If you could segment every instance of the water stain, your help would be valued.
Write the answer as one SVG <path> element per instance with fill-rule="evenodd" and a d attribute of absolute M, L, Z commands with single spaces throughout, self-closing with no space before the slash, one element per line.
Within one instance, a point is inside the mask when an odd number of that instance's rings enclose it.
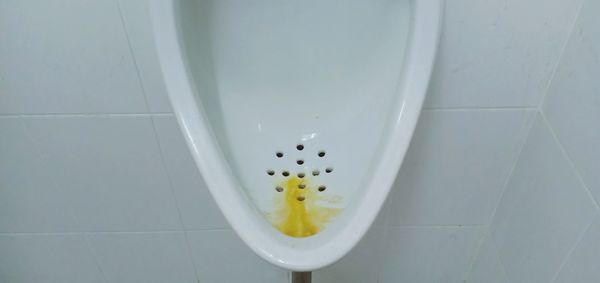
<path fill-rule="evenodd" d="M 322 202 L 335 203 L 340 201 L 340 198 L 331 197 L 327 197 L 324 192 L 319 192 L 317 187 L 312 185 L 308 178 L 300 178 L 293 176 L 282 180 L 276 187 L 283 188 L 283 191 L 274 191 L 275 195 L 275 208 L 273 212 L 268 214 L 267 217 L 273 225 L 273 226 L 286 235 L 299 238 L 312 236 L 316 234 L 324 228 L 330 221 L 334 217 L 339 213 L 341 209 L 321 205 Z"/>

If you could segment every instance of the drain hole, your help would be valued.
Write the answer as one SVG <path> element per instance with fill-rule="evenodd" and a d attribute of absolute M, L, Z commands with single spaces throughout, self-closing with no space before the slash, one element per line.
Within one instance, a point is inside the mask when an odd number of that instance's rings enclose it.
<path fill-rule="evenodd" d="M 305 173 L 299 173 L 296 175 L 300 178 L 304 178 L 305 177 Z"/>
<path fill-rule="evenodd" d="M 319 151 L 318 154 L 319 157 L 324 157 L 326 153 L 324 152 L 326 151 Z"/>
<path fill-rule="evenodd" d="M 267 174 L 271 176 L 273 176 L 275 173 L 275 171 L 271 170 L 267 170 Z"/>
<path fill-rule="evenodd" d="M 297 159 L 297 164 L 300 165 L 304 164 L 304 160 L 300 159 L 298 161 Z"/>
<path fill-rule="evenodd" d="M 320 173 L 320 171 L 318 170 L 313 170 L 312 173 L 313 176 L 318 176 Z"/>
<path fill-rule="evenodd" d="M 299 201 L 304 201 L 305 199 L 305 197 L 303 196 L 298 196 L 297 199 Z"/>
<path fill-rule="evenodd" d="M 306 186 L 305 184 L 299 184 L 298 187 L 299 189 L 303 189 L 307 187 Z"/>
<path fill-rule="evenodd" d="M 318 191 L 322 192 L 326 190 L 326 186 L 319 186 L 318 189 Z"/>
<path fill-rule="evenodd" d="M 296 147 L 296 148 L 298 151 L 302 151 L 304 149 L 304 145 L 300 144 L 299 143 Z"/>
<path fill-rule="evenodd" d="M 283 170 L 282 175 L 286 177 L 290 175 L 288 171 L 284 171 Z"/>
<path fill-rule="evenodd" d="M 283 190 L 283 188 L 279 186 L 278 186 L 275 188 L 277 192 L 282 192 Z"/>
<path fill-rule="evenodd" d="M 333 167 L 329 167 L 327 168 L 326 168 L 325 172 L 327 173 L 331 173 L 333 171 Z"/>
<path fill-rule="evenodd" d="M 276 156 L 279 158 L 282 158 L 284 156 L 283 152 L 276 152 Z"/>

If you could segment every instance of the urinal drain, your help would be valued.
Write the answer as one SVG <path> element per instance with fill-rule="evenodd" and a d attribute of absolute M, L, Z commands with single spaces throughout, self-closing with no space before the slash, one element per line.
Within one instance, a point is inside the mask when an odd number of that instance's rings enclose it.
<path fill-rule="evenodd" d="M 281 164 L 288 164 L 283 167 L 267 168 L 266 172 L 273 185 L 270 189 L 273 194 L 273 207 L 264 213 L 268 220 L 281 232 L 286 235 L 299 238 L 311 236 L 319 232 L 335 216 L 340 212 L 341 208 L 336 207 L 341 200 L 341 196 L 333 195 L 334 191 L 324 182 L 333 172 L 333 167 L 328 164 L 320 165 L 324 162 L 328 162 L 325 149 L 320 148 L 314 149 L 309 145 L 298 143 L 291 147 L 290 152 L 283 150 L 275 151 L 275 160 Z"/>
<path fill-rule="evenodd" d="M 287 190 L 294 190 L 298 189 L 303 190 L 308 189 L 306 182 L 311 181 L 305 179 L 307 173 L 301 171 L 297 171 L 292 174 L 289 170 L 285 169 L 281 171 L 281 175 L 286 179 L 281 183 L 284 184 L 292 178 L 297 178 L 297 184 L 290 188 L 286 189 L 284 185 L 277 185 L 275 188 L 276 191 L 281 193 Z M 309 171 L 312 176 L 316 177 L 321 174 L 321 169 L 314 169 Z M 319 184 L 321 185 L 315 187 L 317 192 L 323 192 L 328 188 L 323 184 Z M 278 151 L 274 153 L 276 157 L 278 159 L 284 158 L 286 154 L 282 151 Z M 320 150 L 315 153 L 319 158 L 323 158 L 326 154 L 326 150 Z M 296 144 L 296 151 L 304 151 L 306 147 L 302 144 Z M 328 174 L 333 173 L 333 167 L 329 166 L 324 168 L 324 172 Z M 295 160 L 297 165 L 305 165 L 305 159 L 299 158 Z M 271 169 L 265 170 L 269 176 L 275 176 L 276 174 L 275 170 Z M 297 201 L 302 201 L 306 200 L 306 196 L 303 194 L 296 197 Z"/>

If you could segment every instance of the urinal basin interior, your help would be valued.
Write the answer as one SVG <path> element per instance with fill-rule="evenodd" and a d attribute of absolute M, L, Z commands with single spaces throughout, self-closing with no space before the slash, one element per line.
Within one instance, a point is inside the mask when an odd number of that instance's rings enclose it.
<path fill-rule="evenodd" d="M 401 75 L 410 23 L 410 0 L 288 1 L 249 1 L 241 0 L 197 1 L 179 1 L 181 35 L 189 69 L 204 111 L 233 173 L 248 196 L 262 213 L 283 233 L 295 237 L 310 236 L 324 228 L 328 222 L 336 219 L 354 198 L 359 198 L 370 192 L 364 183 L 380 153 L 378 149 L 386 134 L 385 129 L 391 117 L 390 112 L 399 99 L 397 89 Z M 304 216 L 289 218 L 290 210 L 304 209 Z"/>
<path fill-rule="evenodd" d="M 389 191 L 404 157 L 422 105 L 432 68 L 439 35 L 441 0 L 309 0 L 305 1 L 183 0 L 153 0 L 152 11 L 157 50 L 170 99 L 193 156 L 215 200 L 231 225 L 245 243 L 265 260 L 284 268 L 300 271 L 314 270 L 337 261 L 356 244 L 373 222 Z"/>

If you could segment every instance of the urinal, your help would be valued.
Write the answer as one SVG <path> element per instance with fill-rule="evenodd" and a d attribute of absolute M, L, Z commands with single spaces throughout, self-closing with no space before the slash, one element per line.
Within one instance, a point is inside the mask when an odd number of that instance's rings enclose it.
<path fill-rule="evenodd" d="M 389 192 L 406 152 L 425 97 L 438 43 L 442 5 L 441 0 L 256 0 L 152 0 L 152 14 L 157 50 L 171 103 L 191 151 L 213 197 L 233 229 L 252 250 L 269 262 L 286 269 L 296 271 L 312 271 L 333 263 L 351 250 L 373 223 Z"/>

